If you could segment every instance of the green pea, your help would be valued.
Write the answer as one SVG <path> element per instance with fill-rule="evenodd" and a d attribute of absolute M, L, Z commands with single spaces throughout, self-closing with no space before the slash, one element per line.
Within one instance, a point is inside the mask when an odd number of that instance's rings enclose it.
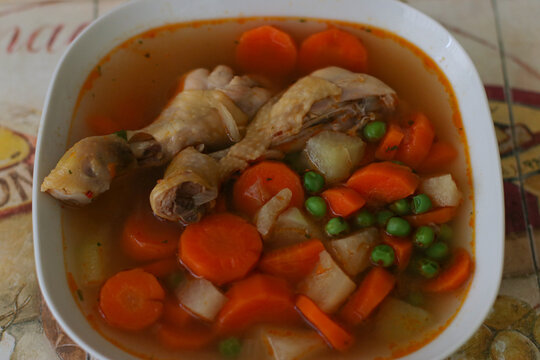
<path fill-rule="evenodd" d="M 325 201 L 322 197 L 316 196 L 312 196 L 308 198 L 307 198 L 305 202 L 305 207 L 307 211 L 311 214 L 316 217 L 322 217 L 326 214 L 327 208 L 326 202 Z"/>
<path fill-rule="evenodd" d="M 390 209 L 395 213 L 399 215 L 406 215 L 410 213 L 410 206 L 409 202 L 405 199 L 400 199 L 390 205 Z"/>
<path fill-rule="evenodd" d="M 240 353 L 242 345 L 239 339 L 235 337 L 231 337 L 226 339 L 219 342 L 219 351 L 222 356 L 228 358 L 233 358 L 237 357 Z"/>
<path fill-rule="evenodd" d="M 404 219 L 397 217 L 393 217 L 388 220 L 388 222 L 386 226 L 386 231 L 391 235 L 402 237 L 407 236 L 409 235 L 411 231 L 411 227 L 409 223 Z"/>
<path fill-rule="evenodd" d="M 425 301 L 424 297 L 422 293 L 417 291 L 411 291 L 407 296 L 406 301 L 410 304 L 418 307 L 424 305 Z"/>
<path fill-rule="evenodd" d="M 367 210 L 365 209 L 357 213 L 353 218 L 354 223 L 357 227 L 362 228 L 369 227 L 374 225 L 376 221 L 376 216 Z"/>
<path fill-rule="evenodd" d="M 418 265 L 418 270 L 420 274 L 424 277 L 429 279 L 434 277 L 439 274 L 440 267 L 438 263 L 430 259 L 424 258 L 423 258 L 419 260 Z"/>
<path fill-rule="evenodd" d="M 438 261 L 443 260 L 447 257 L 449 253 L 449 249 L 448 245 L 444 242 L 439 241 L 434 243 L 425 251 L 426 255 L 431 258 Z"/>
<path fill-rule="evenodd" d="M 381 210 L 383 211 L 379 211 L 376 215 L 376 221 L 379 226 L 386 226 L 387 223 L 390 218 L 394 216 L 394 213 L 390 211 L 386 210 Z"/>
<path fill-rule="evenodd" d="M 365 137 L 367 141 L 373 142 L 379 140 L 385 135 L 386 131 L 386 123 L 382 121 L 373 121 L 366 125 L 363 130 L 364 137 Z"/>
<path fill-rule="evenodd" d="M 415 214 L 419 214 L 424 213 L 428 211 L 432 208 L 432 204 L 430 198 L 425 194 L 420 194 L 413 197 L 412 206 L 412 210 Z"/>
<path fill-rule="evenodd" d="M 426 248 L 430 247 L 434 240 L 435 234 L 434 236 L 434 231 L 431 227 L 427 226 L 420 226 L 416 231 L 414 237 L 414 242 L 416 246 L 422 248 Z"/>
<path fill-rule="evenodd" d="M 383 267 L 388 267 L 394 264 L 395 258 L 395 254 L 393 249 L 390 245 L 382 244 L 374 247 L 371 253 L 371 259 L 373 263 Z"/>
<path fill-rule="evenodd" d="M 314 171 L 309 171 L 304 174 L 303 179 L 304 186 L 307 191 L 312 193 L 316 193 L 320 191 L 321 191 L 325 184 L 325 181 L 322 175 Z"/>
<path fill-rule="evenodd" d="M 329 220 L 325 228 L 327 233 L 331 236 L 336 236 L 346 232 L 349 230 L 349 226 L 347 222 L 342 218 L 341 217 L 337 217 Z"/>
<path fill-rule="evenodd" d="M 447 224 L 444 224 L 440 226 L 439 231 L 437 236 L 437 240 L 442 241 L 449 241 L 452 239 L 453 235 L 453 231 L 451 227 Z"/>

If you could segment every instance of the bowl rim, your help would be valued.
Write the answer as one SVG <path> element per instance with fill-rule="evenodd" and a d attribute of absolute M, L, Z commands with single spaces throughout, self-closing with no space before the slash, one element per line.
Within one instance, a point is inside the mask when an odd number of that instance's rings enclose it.
<path fill-rule="evenodd" d="M 477 184 L 479 180 L 485 188 L 483 192 L 489 193 L 490 205 L 489 216 L 493 219 L 489 222 L 483 221 L 483 227 L 489 224 L 491 233 L 498 235 L 490 254 L 490 262 L 493 266 L 489 270 L 490 284 L 483 286 L 482 296 L 485 307 L 469 312 L 472 305 L 468 302 L 479 275 L 475 272 L 471 286 L 461 307 L 450 325 L 433 340 L 402 359 L 426 359 L 443 358 L 449 355 L 465 342 L 482 324 L 496 298 L 502 276 L 504 249 L 504 203 L 500 160 L 487 100 L 480 78 L 469 56 L 453 36 L 441 25 L 433 19 L 408 5 L 395 0 L 379 0 L 376 6 L 385 7 L 412 20 L 422 21 L 424 25 L 448 41 L 447 47 L 462 61 L 457 68 L 467 72 L 469 92 L 477 96 L 477 112 L 481 115 L 479 120 L 484 122 L 480 128 L 493 130 L 483 135 L 484 163 L 481 170 L 488 172 L 490 176 L 489 182 L 475 175 L 480 171 L 476 168 L 472 171 L 475 201 L 474 214 L 476 219 L 475 230 L 479 225 L 478 220 L 485 217 L 485 210 L 479 211 Z M 147 9 L 149 5 L 167 10 L 181 3 L 197 11 L 206 6 L 215 6 L 217 0 L 202 0 L 195 5 L 180 1 L 175 4 L 173 0 L 136 0 L 121 5 L 96 20 L 89 26 L 70 44 L 57 65 L 47 92 L 38 134 L 35 157 L 33 191 L 33 217 L 34 250 L 37 276 L 44 298 L 54 317 L 68 335 L 86 351 L 95 357 L 105 359 L 114 354 L 120 354 L 124 357 L 136 359 L 107 340 L 108 344 L 115 347 L 118 352 L 110 348 L 105 351 L 89 343 L 86 339 L 88 335 L 75 328 L 74 322 L 62 307 L 55 301 L 55 297 L 52 274 L 47 271 L 47 260 L 44 256 L 44 249 L 47 245 L 47 233 L 44 229 L 52 218 L 47 209 L 51 204 L 48 198 L 40 192 L 40 185 L 43 179 L 47 164 L 43 164 L 42 158 L 49 158 L 53 155 L 46 154 L 45 147 L 50 145 L 50 140 L 43 139 L 47 129 L 53 125 L 54 101 L 58 101 L 60 84 L 59 77 L 75 52 L 94 41 L 100 29 L 109 26 L 125 13 Z M 409 41 L 422 50 L 435 61 L 448 78 L 456 96 L 467 135 L 475 126 L 465 122 L 465 115 L 462 110 L 462 93 L 457 90 L 452 78 L 447 74 L 447 63 L 430 55 L 431 49 L 411 38 L 411 34 L 388 30 Z M 475 319 L 464 329 L 460 329 L 458 339 L 435 352 L 428 351 L 428 347 L 436 347 L 438 342 L 449 329 L 455 325 L 460 315 L 466 313 Z M 200 19 L 231 18 L 275 15 L 271 11 L 263 10 L 252 6 L 257 3 L 268 5 L 264 0 L 253 1 L 246 5 L 249 9 L 238 14 L 227 13 L 223 16 L 207 16 Z M 132 26 L 127 34 L 122 34 L 117 38 L 109 40 L 109 45 L 122 42 L 130 37 L 149 29 L 159 26 L 160 21 L 150 22 L 148 24 Z M 329 5 L 338 2 L 344 6 L 356 3 L 356 7 L 366 3 L 370 0 L 318 0 L 318 4 Z M 288 0 L 275 0 L 271 6 L 275 12 L 277 6 L 287 7 L 292 6 Z M 97 54 L 95 63 L 113 48 L 101 45 L 102 54 Z M 375 19 L 368 21 L 355 21 L 387 29 L 389 26 L 378 26 Z M 473 156 L 471 138 L 467 136 L 472 168 Z M 475 249 L 477 251 L 480 233 L 476 231 Z M 295 5 L 310 4 L 309 0 L 299 0 Z M 333 20 L 340 20 L 331 16 L 320 16 L 315 17 Z M 308 16 L 303 14 L 297 15 L 293 13 L 285 16 Z M 63 152 L 68 139 L 64 138 Z M 237 5 L 242 0 L 231 0 Z M 70 296 L 70 301 L 75 304 L 75 300 Z M 478 250 L 474 259 L 478 261 Z M 197 16 L 189 17 L 197 21 Z M 176 22 L 186 22 L 185 18 Z M 308 13 L 314 10 L 306 8 Z M 490 124 L 484 124 L 488 119 Z M 482 264 L 483 271 L 487 271 Z M 63 254 L 58 255 L 63 259 Z"/>

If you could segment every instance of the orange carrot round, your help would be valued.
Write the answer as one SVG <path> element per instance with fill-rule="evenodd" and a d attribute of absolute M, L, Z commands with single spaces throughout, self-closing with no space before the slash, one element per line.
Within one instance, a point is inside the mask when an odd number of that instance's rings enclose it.
<path fill-rule="evenodd" d="M 367 200 L 373 202 L 380 202 L 389 203 L 406 197 L 414 193 L 419 183 L 419 178 L 408 167 L 389 162 L 381 162 L 379 163 L 372 163 L 358 170 L 351 176 L 347 182 L 347 186 L 355 190 Z"/>
<path fill-rule="evenodd" d="M 367 52 L 363 44 L 357 37 L 345 31 L 336 28 L 332 28 L 325 31 L 314 34 L 305 39 L 301 44 L 298 57 L 298 61 L 300 70 L 305 73 L 309 73 L 315 70 L 329 66 L 338 66 L 356 72 L 365 72 L 367 69 Z"/>
<path fill-rule="evenodd" d="M 175 255 L 179 238 L 182 232 L 180 226 L 174 223 L 159 220 L 148 210 L 142 210 L 138 209 L 129 216 L 124 225 L 121 243 L 123 251 L 131 258 L 138 261 L 148 261 L 170 257 Z"/>
<path fill-rule="evenodd" d="M 242 34 L 238 42 L 236 50 L 236 62 L 245 72 L 252 73 L 261 74 L 269 76 L 283 76 L 289 74 L 294 68 L 296 64 L 297 54 L 297 48 L 295 43 L 291 36 L 283 31 L 269 25 L 265 25 L 247 31 Z"/>
<path fill-rule="evenodd" d="M 143 270 L 159 278 L 166 276 L 179 270 L 180 266 L 176 257 L 169 258 L 158 260 L 146 264 L 142 266 Z"/>
<path fill-rule="evenodd" d="M 126 330 L 139 330 L 147 327 L 157 321 L 162 314 L 163 310 L 163 300 L 166 294 L 158 281 L 153 275 L 146 272 L 141 269 L 135 269 L 127 271 L 119 272 L 107 280 L 100 291 L 99 302 L 99 307 L 104 318 L 109 325 Z"/>
<path fill-rule="evenodd" d="M 196 323 L 188 328 L 180 328 L 167 324 L 160 324 L 157 328 L 157 336 L 161 344 L 170 349 L 181 350 L 197 350 L 202 348 L 211 343 L 215 339 L 215 335 L 211 327 Z"/>
<path fill-rule="evenodd" d="M 291 207 L 302 207 L 304 199 L 304 193 L 300 178 L 295 172 L 282 163 L 271 161 L 263 161 L 245 170 L 235 183 L 233 190 L 233 198 L 235 206 L 237 209 L 249 215 L 254 215 L 257 210 L 281 190 L 288 187 L 292 192 L 292 196 L 290 204 Z"/>
<path fill-rule="evenodd" d="M 462 248 L 458 248 L 455 252 L 454 256 L 448 267 L 443 270 L 436 278 L 427 281 L 424 285 L 424 290 L 428 292 L 437 293 L 446 292 L 455 290 L 465 283 L 469 277 L 472 270 L 472 260 L 468 252 Z"/>
<path fill-rule="evenodd" d="M 179 255 L 181 262 L 196 275 L 204 278 L 216 284 L 220 285 L 243 278 L 255 265 L 258 260 L 262 250 L 262 241 L 256 228 L 240 217 L 227 213 L 218 213 L 206 217 L 198 223 L 190 224 L 185 230 L 180 238 Z"/>
<path fill-rule="evenodd" d="M 373 311 L 384 299 L 394 287 L 396 280 L 392 274 L 380 267 L 373 267 L 366 276 L 358 288 L 341 310 L 341 317 L 351 325 L 356 325 L 368 318 Z"/>
<path fill-rule="evenodd" d="M 407 127 L 405 130 L 405 135 L 399 147 L 395 158 L 400 161 L 414 168 L 421 164 L 425 160 L 429 153 L 435 136 L 435 131 L 429 119 L 423 113 L 413 113 L 407 122 Z"/>
<path fill-rule="evenodd" d="M 332 347 L 340 351 L 343 351 L 349 348 L 352 344 L 354 340 L 351 334 L 349 333 L 334 321 L 325 313 L 309 298 L 303 295 L 299 295 L 296 302 L 296 306 L 298 310 L 303 316 L 323 337 Z"/>
<path fill-rule="evenodd" d="M 333 214 L 337 216 L 346 217 L 352 214 L 358 210 L 363 207 L 366 201 L 359 193 L 354 190 L 350 188 L 344 187 L 335 187 L 337 188 L 326 189 L 321 195 L 327 202 L 329 207 Z"/>
<path fill-rule="evenodd" d="M 416 215 L 405 216 L 405 219 L 412 225 L 416 227 L 429 225 L 434 224 L 443 224 L 449 222 L 455 216 L 457 211 L 457 207 L 441 207 L 425 213 Z"/>
<path fill-rule="evenodd" d="M 379 160 L 392 160 L 395 156 L 400 145 L 404 137 L 403 130 L 397 124 L 389 123 L 388 129 L 386 133 L 379 143 L 375 153 L 375 158 Z"/>
<path fill-rule="evenodd" d="M 263 255 L 259 263 L 259 268 L 262 272 L 286 279 L 294 283 L 306 277 L 313 269 L 319 260 L 319 253 L 325 249 L 321 241 L 313 239 L 302 243 L 275 250 L 274 250 Z"/>
<path fill-rule="evenodd" d="M 255 274 L 232 285 L 226 295 L 229 299 L 225 304 L 218 315 L 217 322 L 217 328 L 220 333 L 240 333 L 255 324 L 260 323 L 287 324 L 295 323 L 300 319 L 294 308 L 294 298 L 292 290 L 286 281 L 272 276 L 261 274 Z"/>
<path fill-rule="evenodd" d="M 412 255 L 413 249 L 413 245 L 412 241 L 408 238 L 399 237 L 393 236 L 383 231 L 382 234 L 383 242 L 389 245 L 393 248 L 396 257 L 396 261 L 398 270 L 402 271 L 406 269 Z"/>
<path fill-rule="evenodd" d="M 417 167 L 417 170 L 424 173 L 429 172 L 435 172 L 443 169 L 447 166 L 456 158 L 458 154 L 456 149 L 449 143 L 441 141 L 433 143 L 429 153 L 425 160 Z"/>

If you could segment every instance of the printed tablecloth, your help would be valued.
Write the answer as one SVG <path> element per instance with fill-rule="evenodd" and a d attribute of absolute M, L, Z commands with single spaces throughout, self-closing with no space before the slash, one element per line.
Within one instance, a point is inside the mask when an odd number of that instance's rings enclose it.
<path fill-rule="evenodd" d="M 469 53 L 478 69 L 486 89 L 496 130 L 503 170 L 506 208 L 506 237 L 504 275 L 498 298 L 484 325 L 451 359 L 540 359 L 540 292 L 538 271 L 540 261 L 540 0 L 407 0 L 406 2 L 436 19 L 452 32 Z M 34 148 L 44 97 L 55 66 L 66 47 L 92 20 L 123 2 L 108 0 L 51 1 L 0 0 L 0 360 L 17 359 L 47 360 L 52 359 L 90 359 L 88 355 L 64 335 L 42 302 L 35 274 L 32 240 L 31 215 L 31 191 Z"/>

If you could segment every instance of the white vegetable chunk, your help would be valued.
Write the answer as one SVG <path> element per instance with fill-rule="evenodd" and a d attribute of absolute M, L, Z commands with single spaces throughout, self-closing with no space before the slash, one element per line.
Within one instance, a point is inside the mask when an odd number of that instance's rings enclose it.
<path fill-rule="evenodd" d="M 379 233 L 377 229 L 373 227 L 370 227 L 357 232 L 345 238 L 329 241 L 329 250 L 340 265 L 347 274 L 353 277 L 360 273 L 368 267 L 370 262 L 369 258 L 371 249 L 379 240 Z"/>
<path fill-rule="evenodd" d="M 292 245 L 301 242 L 306 241 L 306 239 L 315 238 L 321 238 L 322 234 L 318 226 L 309 219 L 302 211 L 295 207 L 292 207 L 280 214 L 276 221 L 271 237 L 272 244 L 281 246 Z"/>
<path fill-rule="evenodd" d="M 355 284 L 342 270 L 327 251 L 322 251 L 319 255 L 319 261 L 313 270 L 299 285 L 299 291 L 314 301 L 319 308 L 327 313 L 334 313 L 339 307 L 356 288 Z"/>
<path fill-rule="evenodd" d="M 299 360 L 306 359 L 319 353 L 328 348 L 322 339 L 315 331 L 311 330 L 289 329 L 289 328 L 264 326 L 255 330 L 246 340 L 239 359 L 261 359 L 284 360 Z"/>
<path fill-rule="evenodd" d="M 421 333 L 431 322 L 431 315 L 425 310 L 419 307 L 414 306 L 406 302 L 390 297 L 388 297 L 380 306 L 374 321 L 376 334 L 381 340 L 394 342 L 405 341 L 410 341 L 411 335 Z"/>
<path fill-rule="evenodd" d="M 176 290 L 176 295 L 183 306 L 195 315 L 206 321 L 213 321 L 227 300 L 227 297 L 220 292 L 209 280 L 193 278 L 188 280 Z"/>
<path fill-rule="evenodd" d="M 458 206 L 461 200 L 461 194 L 455 182 L 450 174 L 446 174 L 444 175 L 423 179 L 419 190 L 429 196 L 432 202 L 435 207 Z"/>
<path fill-rule="evenodd" d="M 349 177 L 353 169 L 360 161 L 364 153 L 365 145 L 364 141 L 358 137 L 350 136 L 342 133 L 330 131 L 323 131 L 308 140 L 306 144 L 305 152 L 313 168 L 323 174 L 328 183 L 332 183 L 344 180 Z"/>
<path fill-rule="evenodd" d="M 292 197 L 292 192 L 289 188 L 285 188 L 280 191 L 262 206 L 255 216 L 255 222 L 257 229 L 263 238 L 268 236 L 276 220 L 280 214 L 286 209 L 290 202 Z"/>

